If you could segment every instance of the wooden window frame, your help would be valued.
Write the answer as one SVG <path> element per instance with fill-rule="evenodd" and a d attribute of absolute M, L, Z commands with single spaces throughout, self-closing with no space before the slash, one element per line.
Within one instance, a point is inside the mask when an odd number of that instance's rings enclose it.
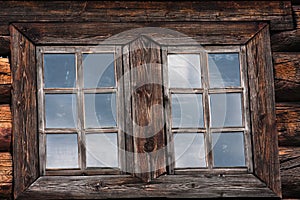
<path fill-rule="evenodd" d="M 278 152 L 278 142 L 275 123 L 275 107 L 274 94 L 273 71 L 270 43 L 269 24 L 260 22 L 185 22 L 179 27 L 174 23 L 158 23 L 153 26 L 168 28 L 183 32 L 192 37 L 202 45 L 245 45 L 249 94 L 250 125 L 253 144 L 253 174 L 230 174 L 222 176 L 210 174 L 186 175 L 173 175 L 161 176 L 146 184 L 131 175 L 109 175 L 79 176 L 41 176 L 39 169 L 38 131 L 37 98 L 36 46 L 57 45 L 55 29 L 64 30 L 64 23 L 55 23 L 50 25 L 46 23 L 15 23 L 10 26 L 12 56 L 11 61 L 13 83 L 12 84 L 13 144 L 14 184 L 14 198 L 18 199 L 89 198 L 118 198 L 161 197 L 180 198 L 241 197 L 262 197 L 281 198 Z M 82 42 L 80 38 L 81 33 L 80 24 L 75 23 L 70 26 L 74 28 L 74 33 L 66 35 L 59 39 L 60 45 L 89 44 L 95 44 L 106 39 L 112 33 L 110 28 L 112 24 L 108 23 L 94 23 L 86 24 L 87 27 L 101 27 L 100 37 L 95 37 L 94 33 L 85 33 L 86 35 L 90 34 L 90 40 L 85 38 Z M 114 23 L 113 27 L 120 26 L 124 30 L 150 26 L 146 23 Z M 129 40 L 122 39 L 114 42 L 125 45 Z M 161 45 L 173 44 L 174 38 Z M 185 44 L 179 38 L 175 38 L 180 43 Z M 207 31 L 206 26 L 212 28 Z"/>

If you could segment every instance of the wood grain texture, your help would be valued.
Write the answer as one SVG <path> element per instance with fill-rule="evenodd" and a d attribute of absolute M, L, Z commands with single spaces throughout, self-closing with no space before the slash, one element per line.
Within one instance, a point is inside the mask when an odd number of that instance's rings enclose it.
<path fill-rule="evenodd" d="M 276 114 L 277 124 L 276 122 L 277 128 L 279 141 L 279 145 L 282 146 L 300 146 L 300 102 L 294 102 L 290 103 L 277 103 L 276 106 Z"/>
<path fill-rule="evenodd" d="M 296 24 L 296 28 L 300 28 L 300 5 L 293 5 L 292 7 L 294 20 Z"/>
<path fill-rule="evenodd" d="M 3 85 L 0 85 L 0 104 L 10 104 L 11 102 L 11 84 L 7 84 Z"/>
<path fill-rule="evenodd" d="M 298 5 L 292 7 L 294 20 L 295 25 L 295 29 L 294 30 L 279 32 L 274 33 L 271 38 L 272 45 L 272 49 L 273 51 L 282 52 L 286 51 L 287 52 L 299 52 L 300 50 L 300 6 Z"/>
<path fill-rule="evenodd" d="M 130 64 L 129 49 L 129 45 L 125 45 L 122 49 L 123 70 L 124 72 L 123 78 L 124 90 L 124 100 L 125 98 L 124 107 L 124 127 L 122 127 L 125 134 L 126 154 L 126 171 L 131 173 L 132 175 L 134 172 L 134 156 L 133 151 L 134 153 L 133 146 L 133 135 L 132 110 L 132 102 L 131 104 L 132 99 L 130 91 L 131 91 L 131 83 L 130 68 L 131 70 Z"/>
<path fill-rule="evenodd" d="M 12 190 L 12 173 L 13 175 L 12 168 L 12 157 L 10 153 L 8 152 L 0 152 L 0 199 L 9 199 L 11 198 Z"/>
<path fill-rule="evenodd" d="M 14 26 L 36 44 L 42 44 L 46 45 L 57 44 L 89 44 L 93 45 L 104 44 L 116 44 L 125 45 L 140 35 L 146 35 L 162 45 L 179 45 L 218 44 L 244 44 L 255 35 L 260 28 L 265 25 L 264 23 L 248 22 L 192 22 L 161 22 L 141 22 L 127 23 L 117 22 L 113 23 L 105 22 L 94 22 L 76 23 L 72 22 L 56 23 L 14 23 Z"/>
<path fill-rule="evenodd" d="M 1 106 L 0 104 L 0 151 L 2 151 L 9 152 L 11 149 L 11 142 L 12 122 L 10 105 L 6 104 L 2 104 Z"/>
<path fill-rule="evenodd" d="M 131 87 L 133 119 L 133 132 L 134 140 L 133 140 L 135 160 L 135 175 L 143 180 L 143 181 L 148 182 L 166 172 L 165 136 L 164 125 L 163 93 L 162 64 L 160 46 L 147 37 L 142 36 L 129 43 L 129 54 L 131 73 Z"/>
<path fill-rule="evenodd" d="M 272 34 L 271 38 L 272 44 L 272 51 L 277 52 L 299 52 L 300 50 L 300 29 L 296 29 L 294 30 L 281 32 L 273 34 Z"/>
<path fill-rule="evenodd" d="M 2 56 L 6 56 L 10 55 L 10 37 L 8 36 L 1 36 L 0 34 L 0 55 Z"/>
<path fill-rule="evenodd" d="M 10 68 L 9 59 L 7 58 L 0 58 L 0 85 L 7 84 L 11 84 L 11 72 Z"/>
<path fill-rule="evenodd" d="M 280 147 L 279 150 L 280 150 L 279 154 L 280 162 L 281 177 L 282 183 L 283 198 L 286 199 L 299 199 L 300 197 L 300 192 L 299 194 L 300 188 L 300 147 Z"/>
<path fill-rule="evenodd" d="M 275 91 L 276 101 L 279 102 L 296 101 L 300 101 L 300 53 L 296 52 L 274 52 L 273 55 L 274 71 L 275 87 Z"/>
<path fill-rule="evenodd" d="M 37 109 L 36 100 L 37 91 L 36 88 L 36 76 L 35 53 L 35 46 L 19 33 L 13 26 L 10 27 L 11 37 L 11 47 L 12 54 L 11 61 L 12 77 L 13 81 L 12 86 L 12 117 L 14 126 L 13 127 L 13 142 L 14 188 L 14 198 L 16 198 L 39 176 L 38 149 Z"/>
<path fill-rule="evenodd" d="M 40 2 L 32 1 L 22 2 L 8 1 L 10 2 L 1 1 L 0 3 L 5 5 L 5 10 L 2 10 L 0 17 L 2 19 L 0 23 L 0 35 L 9 35 L 8 25 L 13 22 L 36 22 L 40 21 L 49 22 L 53 21 L 68 22 L 126 22 L 133 22 L 182 21 L 264 21 L 262 20 L 270 21 L 271 30 L 285 30 L 293 28 L 293 21 L 291 3 L 290 1 L 183 1 L 115 1 L 44 1 Z"/>
<path fill-rule="evenodd" d="M 267 25 L 250 41 L 246 47 L 247 49 L 248 75 L 249 84 L 250 104 L 251 129 L 253 140 L 253 145 L 254 169 L 254 173 L 262 180 L 277 194 L 281 196 L 279 167 L 278 152 L 278 143 L 276 127 L 274 81 L 272 59 L 269 36 L 269 29 Z"/>
<path fill-rule="evenodd" d="M 136 179 L 129 176 L 118 177 L 104 176 L 84 177 L 80 176 L 70 177 L 41 177 L 29 188 L 23 194 L 20 199 L 66 199 L 64 198 L 81 199 L 134 198 L 161 198 L 165 197 L 170 198 L 218 198 L 222 197 L 229 198 L 256 198 L 254 197 L 271 198 L 276 199 L 276 195 L 260 181 L 254 176 L 250 174 L 244 174 L 242 175 L 228 175 L 222 176 L 214 175 L 210 176 L 200 175 L 195 176 L 183 175 L 174 175 L 162 176 L 148 183 L 141 183 Z"/>

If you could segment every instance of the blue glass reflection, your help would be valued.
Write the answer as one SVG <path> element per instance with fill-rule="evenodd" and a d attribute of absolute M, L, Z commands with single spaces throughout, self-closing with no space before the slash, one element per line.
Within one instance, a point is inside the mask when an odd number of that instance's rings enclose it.
<path fill-rule="evenodd" d="M 75 88 L 76 78 L 75 54 L 44 54 L 44 82 L 45 88 Z"/>
<path fill-rule="evenodd" d="M 245 162 L 244 143 L 244 137 L 242 132 L 235 132 L 231 133 L 214 133 L 212 134 L 213 144 L 213 149 L 214 167 L 241 167 L 245 166 Z"/>
<path fill-rule="evenodd" d="M 84 80 L 84 87 L 87 88 L 93 88 L 110 87 L 114 87 L 115 85 L 115 79 L 114 58 L 114 54 L 112 53 L 107 54 L 101 53 L 102 54 L 98 53 L 99 54 L 83 54 L 83 58 Z"/>

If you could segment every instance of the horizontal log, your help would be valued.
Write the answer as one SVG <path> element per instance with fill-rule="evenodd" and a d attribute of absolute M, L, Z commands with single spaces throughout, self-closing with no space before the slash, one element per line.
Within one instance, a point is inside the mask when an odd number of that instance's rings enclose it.
<path fill-rule="evenodd" d="M 1 122 L 0 120 L 0 151 L 9 151 L 11 150 L 12 128 L 12 123 L 10 122 Z"/>
<path fill-rule="evenodd" d="M 10 103 L 11 95 L 11 84 L 12 82 L 10 65 L 9 60 L 8 58 L 0 58 L 0 104 L 9 103 Z M 0 56 L 1 54 L 1 38 L 0 36 Z"/>
<path fill-rule="evenodd" d="M 0 56 L 6 56 L 10 55 L 10 37 L 8 36 L 0 36 Z"/>
<path fill-rule="evenodd" d="M 275 91 L 276 101 L 279 102 L 296 101 L 300 101 L 300 53 L 298 52 L 274 52 L 273 55 L 274 72 L 275 84 Z"/>
<path fill-rule="evenodd" d="M 0 151 L 10 151 L 11 149 L 11 145 L 12 127 L 11 114 L 10 105 L 8 104 L 3 104 L 5 105 L 0 105 Z"/>
<path fill-rule="evenodd" d="M 300 50 L 300 29 L 295 29 L 295 30 L 276 33 L 271 36 L 271 39 L 272 51 L 279 52 L 299 52 Z"/>
<path fill-rule="evenodd" d="M 0 106 L 0 122 L 11 122 L 12 118 L 10 105 L 8 104 L 3 104 L 1 105 Z"/>
<path fill-rule="evenodd" d="M 300 199 L 300 151 L 300 147 L 280 147 L 279 150 L 280 165 L 281 173 L 282 191 L 284 200 L 285 199 L 291 198 L 294 199 Z"/>
<path fill-rule="evenodd" d="M 49 22 L 53 21 L 70 22 L 86 22 L 90 21 L 95 22 L 137 22 L 176 21 L 261 21 L 266 20 L 270 21 L 271 30 L 285 30 L 293 28 L 293 23 L 292 10 L 290 1 L 199 1 L 122 1 L 84 1 L 86 2 L 78 1 L 69 2 L 59 1 L 26 1 L 28 2 L 1 1 L 0 4 L 5 5 L 5 9 L 2 9 L 0 16 L 1 20 L 0 25 L 0 35 L 9 35 L 8 24 L 15 22 L 36 22 L 40 21 Z"/>
<path fill-rule="evenodd" d="M 294 18 L 296 26 L 296 28 L 295 30 L 285 31 L 273 34 L 271 37 L 272 51 L 283 52 L 299 52 L 300 50 L 300 5 L 292 6 Z"/>
<path fill-rule="evenodd" d="M 13 174 L 12 169 L 12 157 L 10 153 L 6 152 L 0 152 L 0 199 L 10 199 L 10 198 L 12 194 L 12 178 Z"/>
<path fill-rule="evenodd" d="M 9 59 L 7 58 L 0 58 L 0 85 L 7 84 L 11 84 L 12 80 L 11 77 L 11 73 Z"/>
<path fill-rule="evenodd" d="M 277 103 L 276 106 L 277 132 L 278 130 L 279 145 L 282 146 L 300 146 L 300 102 L 296 103 Z"/>

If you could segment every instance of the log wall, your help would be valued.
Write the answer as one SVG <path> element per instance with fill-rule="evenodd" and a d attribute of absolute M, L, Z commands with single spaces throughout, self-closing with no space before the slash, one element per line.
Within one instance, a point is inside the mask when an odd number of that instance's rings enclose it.
<path fill-rule="evenodd" d="M 207 2 L 202 3 L 194 2 L 190 4 L 185 2 L 175 2 L 163 4 L 157 1 L 149 3 L 125 2 L 46 2 L 0 2 L 5 6 L 0 13 L 0 199 L 12 199 L 12 163 L 11 132 L 12 128 L 11 113 L 11 77 L 9 56 L 10 52 L 10 46 L 8 24 L 13 22 L 44 21 L 49 22 L 53 21 L 86 22 L 91 21 L 128 22 L 144 22 L 167 21 L 171 22 L 182 21 L 245 21 L 266 20 L 270 22 L 271 28 L 271 39 L 273 55 L 274 74 L 276 105 L 276 117 L 280 151 L 279 155 L 281 167 L 281 177 L 283 198 L 290 199 L 300 198 L 300 94 L 300 1 L 269 1 L 251 2 L 247 1 L 227 2 Z"/>
<path fill-rule="evenodd" d="M 11 149 L 12 127 L 12 120 L 10 100 L 11 88 L 11 77 L 9 59 L 7 58 L 0 58 L 0 199 L 7 199 L 11 197 L 12 193 L 12 176 L 13 172 L 12 167 L 13 166 L 12 161 Z"/>

